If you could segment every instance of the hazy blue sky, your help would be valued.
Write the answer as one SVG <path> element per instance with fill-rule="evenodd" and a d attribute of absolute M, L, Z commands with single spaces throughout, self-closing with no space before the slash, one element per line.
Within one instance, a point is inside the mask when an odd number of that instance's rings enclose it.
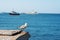
<path fill-rule="evenodd" d="M 60 0 L 0 0 L 0 12 L 9 12 L 13 10 L 19 12 L 28 12 L 35 11 L 45 13 L 60 13 Z"/>

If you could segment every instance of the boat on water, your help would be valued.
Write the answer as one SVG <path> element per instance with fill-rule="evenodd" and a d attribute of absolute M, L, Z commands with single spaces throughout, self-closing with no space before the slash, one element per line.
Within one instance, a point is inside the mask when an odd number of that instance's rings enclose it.
<path fill-rule="evenodd" d="M 32 11 L 34 12 L 29 12 L 26 14 L 38 14 L 38 12 L 36 11 Z"/>
<path fill-rule="evenodd" d="M 35 14 L 35 13 L 39 13 L 36 11 L 35 12 L 31 12 Z"/>
<path fill-rule="evenodd" d="M 20 15 L 20 14 L 14 11 L 13 10 L 12 12 L 8 14 L 12 15 Z"/>

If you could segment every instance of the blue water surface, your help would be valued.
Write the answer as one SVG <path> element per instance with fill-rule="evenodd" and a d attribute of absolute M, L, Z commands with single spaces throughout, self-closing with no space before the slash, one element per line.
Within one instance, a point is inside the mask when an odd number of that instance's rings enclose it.
<path fill-rule="evenodd" d="M 29 40 L 60 40 L 60 14 L 28 14 L 14 15 L 10 15 L 6 13 L 1 13 L 0 16 L 0 30 L 18 30 L 18 27 L 22 25 L 26 22 L 28 23 L 28 26 L 25 31 L 29 32 L 31 36 Z"/>

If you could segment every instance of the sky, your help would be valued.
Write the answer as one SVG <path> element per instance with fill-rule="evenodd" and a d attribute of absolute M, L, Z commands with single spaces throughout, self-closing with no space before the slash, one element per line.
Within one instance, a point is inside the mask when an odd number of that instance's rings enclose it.
<path fill-rule="evenodd" d="M 20 12 L 32 12 L 36 11 L 42 13 L 60 13 L 60 0 L 0 0 L 0 12 L 9 12 L 13 11 Z"/>

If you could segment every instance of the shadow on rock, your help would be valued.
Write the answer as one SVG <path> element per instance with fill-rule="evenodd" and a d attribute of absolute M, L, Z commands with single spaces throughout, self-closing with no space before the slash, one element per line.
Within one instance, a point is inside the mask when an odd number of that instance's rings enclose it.
<path fill-rule="evenodd" d="M 27 32 L 26 34 L 17 38 L 16 40 L 29 40 L 30 36 L 31 37 L 29 33 Z"/>

